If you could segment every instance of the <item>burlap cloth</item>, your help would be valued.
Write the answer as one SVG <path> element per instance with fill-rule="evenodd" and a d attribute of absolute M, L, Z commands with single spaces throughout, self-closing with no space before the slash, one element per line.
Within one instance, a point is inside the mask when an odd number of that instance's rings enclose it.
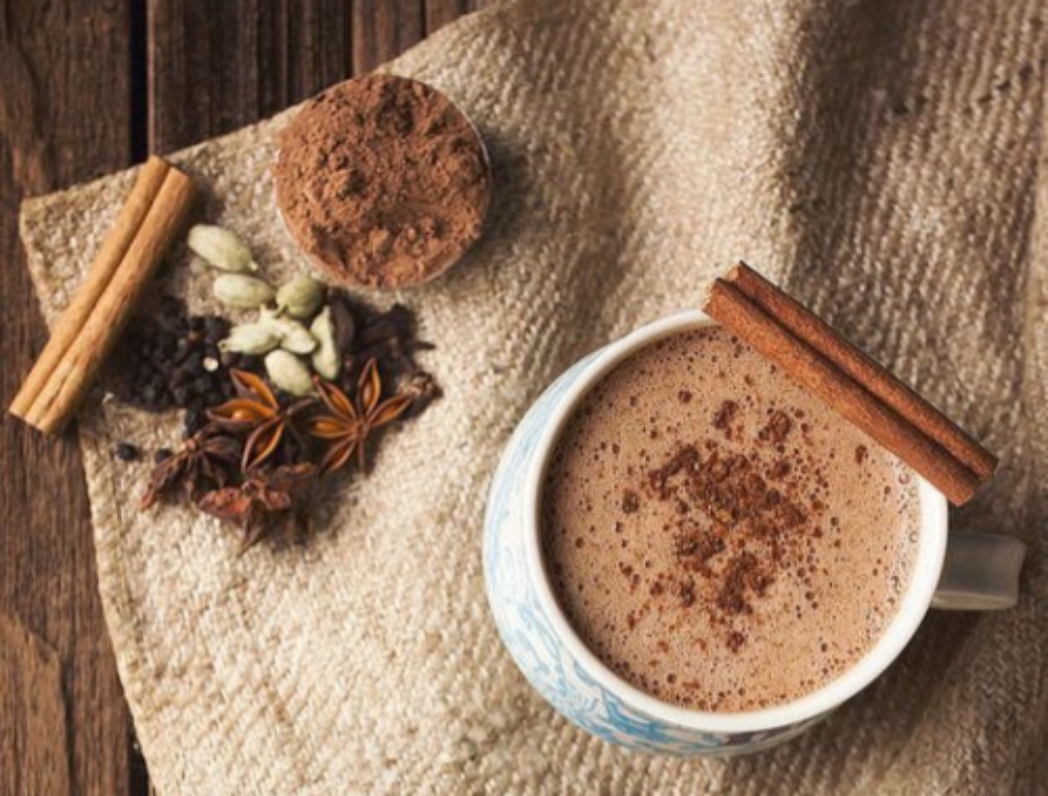
<path fill-rule="evenodd" d="M 496 8 L 443 29 L 390 67 L 441 87 L 476 120 L 490 147 L 499 191 L 485 239 L 465 262 L 431 286 L 405 294 L 437 349 L 426 357 L 447 397 L 385 443 L 374 473 L 342 494 L 329 528 L 304 547 L 260 547 L 238 559 L 234 537 L 212 520 L 175 507 L 144 515 L 134 508 L 145 469 L 113 461 L 110 447 L 125 438 L 153 447 L 176 440 L 177 417 L 155 418 L 97 399 L 86 409 L 80 429 L 93 512 L 102 593 L 121 675 L 152 776 L 162 794 L 333 793 L 1045 793 L 1048 583 L 1044 566 L 1048 437 L 1047 163 L 1041 160 L 1045 34 L 1038 0 L 863 3 L 576 3 L 542 0 Z M 731 762 L 651 758 L 616 750 L 571 727 L 533 693 L 501 647 L 485 604 L 481 567 L 481 519 L 488 479 L 507 435 L 538 392 L 575 358 L 644 322 L 698 302 L 705 279 L 742 257 L 781 281 L 949 411 L 1002 456 L 1000 473 L 969 508 L 953 513 L 956 526 L 1011 531 L 1031 543 L 1020 608 L 996 615 L 932 615 L 900 661 L 878 683 L 811 733 L 773 752 Z M 269 267 L 300 261 L 274 214 L 269 164 L 284 115 L 174 156 L 210 193 L 203 216 L 244 233 Z M 52 322 L 74 288 L 132 179 L 129 172 L 25 204 L 23 234 L 45 315 Z M 174 281 L 200 309 L 211 278 L 180 266 Z"/>

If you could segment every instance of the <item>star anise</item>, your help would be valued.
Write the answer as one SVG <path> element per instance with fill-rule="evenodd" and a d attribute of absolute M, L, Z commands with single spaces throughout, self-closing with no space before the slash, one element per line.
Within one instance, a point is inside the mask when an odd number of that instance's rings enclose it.
<path fill-rule="evenodd" d="M 230 479 L 231 470 L 235 469 L 241 457 L 241 448 L 238 439 L 222 434 L 217 426 L 209 425 L 185 442 L 179 451 L 160 462 L 152 472 L 147 490 L 140 503 L 141 509 L 149 508 L 163 495 L 181 483 L 193 500 L 205 485 L 224 487 Z"/>
<path fill-rule="evenodd" d="M 273 455 L 296 416 L 315 403 L 311 398 L 301 399 L 283 407 L 266 383 L 257 374 L 237 369 L 230 369 L 230 375 L 238 396 L 217 407 L 208 410 L 208 418 L 222 430 L 232 434 L 247 435 L 243 449 L 241 468 L 245 473 L 251 470 Z"/>
<path fill-rule="evenodd" d="M 220 519 L 234 522 L 240 525 L 245 533 L 242 550 L 250 548 L 281 525 L 301 527 L 304 522 L 304 516 L 301 511 L 305 496 L 316 475 L 316 466 L 307 462 L 297 464 L 262 468 L 252 472 L 240 486 L 219 488 L 205 495 L 198 504 L 202 510 Z"/>
<path fill-rule="evenodd" d="M 367 439 L 375 430 L 392 422 L 402 415 L 412 403 L 410 395 L 398 395 L 382 400 L 382 385 L 376 361 L 372 359 L 367 362 L 358 380 L 355 396 L 352 401 L 336 386 L 317 378 L 316 382 L 321 400 L 326 410 L 309 420 L 307 426 L 310 434 L 326 443 L 327 447 L 320 466 L 322 472 L 331 472 L 344 466 L 356 451 L 359 468 L 364 469 Z"/>

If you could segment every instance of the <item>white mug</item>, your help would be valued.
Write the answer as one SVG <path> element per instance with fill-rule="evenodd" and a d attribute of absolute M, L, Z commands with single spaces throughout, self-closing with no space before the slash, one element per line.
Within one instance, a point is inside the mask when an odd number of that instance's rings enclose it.
<path fill-rule="evenodd" d="M 848 671 L 818 690 L 787 703 L 748 712 L 710 712 L 687 709 L 658 700 L 621 679 L 583 644 L 557 603 L 543 560 L 540 541 L 540 491 L 550 456 L 561 431 L 586 392 L 625 358 L 660 338 L 714 323 L 700 311 L 689 311 L 656 321 L 584 358 L 558 378 L 531 407 L 509 441 L 492 482 L 485 523 L 484 564 L 489 603 L 504 643 L 520 669 L 541 695 L 570 720 L 601 738 L 636 749 L 682 755 L 736 755 L 771 747 L 805 730 L 863 689 L 887 669 L 911 639 L 929 608 L 998 609 L 1015 604 L 1019 571 L 1026 548 L 1017 540 L 1006 536 L 956 533 L 947 534 L 947 501 L 929 482 L 917 477 L 921 523 L 914 571 L 897 613 L 875 646 Z"/>

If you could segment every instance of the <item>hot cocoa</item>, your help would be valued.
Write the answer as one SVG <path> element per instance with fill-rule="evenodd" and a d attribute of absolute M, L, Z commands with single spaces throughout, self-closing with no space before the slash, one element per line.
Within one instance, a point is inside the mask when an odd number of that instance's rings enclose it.
<path fill-rule="evenodd" d="M 907 467 L 722 328 L 710 327 L 662 339 L 620 364 L 586 396 L 560 438 L 544 483 L 542 507 L 543 545 L 547 568 L 562 607 L 584 643 L 622 678 L 662 700 L 693 709 L 732 712 L 754 710 L 788 702 L 821 688 L 850 668 L 874 646 L 892 620 L 908 583 L 915 555 L 919 517 L 914 477 Z"/>

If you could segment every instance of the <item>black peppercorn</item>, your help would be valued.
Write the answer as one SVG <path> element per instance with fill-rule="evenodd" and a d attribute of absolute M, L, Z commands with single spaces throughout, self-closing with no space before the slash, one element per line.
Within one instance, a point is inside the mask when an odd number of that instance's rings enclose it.
<path fill-rule="evenodd" d="M 177 364 L 182 364 L 192 351 L 192 345 L 189 340 L 183 337 L 178 340 L 173 357 L 173 361 Z"/>
<path fill-rule="evenodd" d="M 225 337 L 229 328 L 227 323 L 223 319 L 216 316 L 207 316 L 204 321 L 205 334 L 208 340 L 212 342 L 217 342 Z"/>
<path fill-rule="evenodd" d="M 139 460 L 140 452 L 137 446 L 127 442 L 120 442 L 114 446 L 114 455 L 120 460 L 126 462 L 133 462 Z"/>
<path fill-rule="evenodd" d="M 173 349 L 177 343 L 176 336 L 167 330 L 162 330 L 157 333 L 156 340 L 156 346 L 158 353 L 167 353 Z"/>
<path fill-rule="evenodd" d="M 190 374 L 194 376 L 198 376 L 204 372 L 202 363 L 203 355 L 200 351 L 193 351 L 182 364 L 181 367 Z"/>

